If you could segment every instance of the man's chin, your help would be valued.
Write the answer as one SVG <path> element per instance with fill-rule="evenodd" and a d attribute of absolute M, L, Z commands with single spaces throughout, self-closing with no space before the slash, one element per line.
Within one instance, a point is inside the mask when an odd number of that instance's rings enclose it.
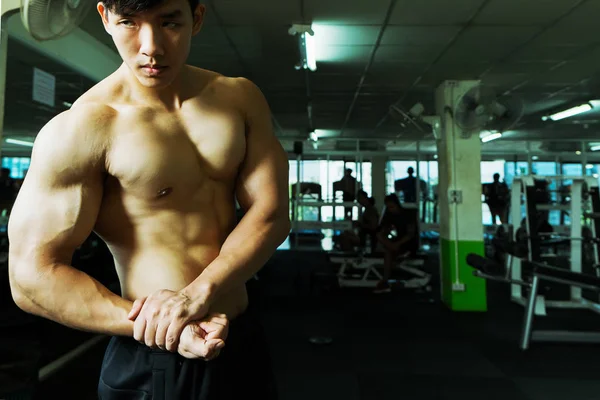
<path fill-rule="evenodd" d="M 164 88 L 170 85 L 173 79 L 168 79 L 165 77 L 156 77 L 138 76 L 138 80 L 142 86 L 147 88 L 158 89 Z"/>

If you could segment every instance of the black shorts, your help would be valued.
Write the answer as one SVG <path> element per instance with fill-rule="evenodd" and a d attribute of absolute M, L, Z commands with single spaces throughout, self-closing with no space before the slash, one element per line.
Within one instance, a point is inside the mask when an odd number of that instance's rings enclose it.
<path fill-rule="evenodd" d="M 193 400 L 232 399 L 254 398 L 261 399 L 276 399 L 276 392 L 267 344 L 258 317 L 252 312 L 248 311 L 231 321 L 226 345 L 216 359 L 210 361 L 186 359 L 178 354 L 160 350 L 153 350 L 131 338 L 121 337 L 113 337 L 107 347 L 102 366 L 98 389 L 99 399 L 104 400 Z"/>

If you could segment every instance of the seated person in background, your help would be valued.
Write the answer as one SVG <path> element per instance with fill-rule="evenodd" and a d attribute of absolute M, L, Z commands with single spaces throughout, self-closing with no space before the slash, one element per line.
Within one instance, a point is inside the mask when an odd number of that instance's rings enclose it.
<path fill-rule="evenodd" d="M 397 257 L 408 253 L 412 255 L 416 254 L 418 247 L 417 210 L 409 209 L 402 207 L 396 195 L 391 194 L 385 197 L 385 210 L 377 235 L 378 242 L 381 243 L 384 250 L 384 273 L 383 278 L 377 285 L 375 289 L 375 293 L 381 293 L 390 292 L 391 288 L 388 281 L 391 277 L 391 271 L 394 263 Z"/>
<path fill-rule="evenodd" d="M 370 237 L 371 241 L 370 246 L 370 252 L 373 254 L 377 244 L 376 233 L 378 227 L 379 215 L 375 207 L 375 201 L 373 198 L 369 198 L 366 192 L 362 190 L 360 190 L 357 195 L 357 202 L 364 207 L 360 221 L 356 221 L 352 224 L 359 230 L 358 236 L 354 231 L 344 231 L 339 237 L 337 242 L 340 249 L 344 251 L 353 250 L 353 248 L 359 246 L 363 249 L 366 245 L 366 238 Z"/>

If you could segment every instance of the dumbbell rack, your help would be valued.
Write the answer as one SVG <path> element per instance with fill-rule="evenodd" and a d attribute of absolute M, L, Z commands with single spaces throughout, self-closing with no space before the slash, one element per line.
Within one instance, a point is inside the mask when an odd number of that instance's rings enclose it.
<path fill-rule="evenodd" d="M 529 247 L 528 261 L 540 262 L 540 239 L 537 229 L 537 211 L 541 209 L 534 201 L 535 188 L 534 184 L 536 180 L 572 180 L 571 193 L 571 202 L 567 209 L 571 212 L 570 241 L 570 272 L 582 273 L 582 213 L 583 205 L 582 190 L 586 185 L 593 214 L 600 213 L 600 200 L 597 179 L 590 176 L 545 176 L 526 175 L 514 177 L 511 192 L 511 221 L 514 235 L 523 217 L 521 209 L 523 199 L 525 206 L 526 227 Z M 538 297 L 536 311 L 536 315 L 545 315 L 545 307 L 568 309 L 587 309 L 600 313 L 600 304 L 591 301 L 583 297 L 581 287 L 571 286 L 570 291 L 570 301 L 545 301 L 542 295 Z M 507 266 L 510 271 L 512 282 L 519 282 L 523 280 L 521 259 L 507 255 Z M 527 298 L 523 294 L 524 286 L 514 283 L 511 286 L 511 300 L 523 306 L 527 306 Z M 593 238 L 597 237 L 596 232 L 600 231 L 600 219 L 595 218 L 590 226 Z M 596 241 L 594 247 L 594 263 L 598 264 L 600 247 Z M 546 206 L 543 208 L 550 209 L 551 207 Z"/>

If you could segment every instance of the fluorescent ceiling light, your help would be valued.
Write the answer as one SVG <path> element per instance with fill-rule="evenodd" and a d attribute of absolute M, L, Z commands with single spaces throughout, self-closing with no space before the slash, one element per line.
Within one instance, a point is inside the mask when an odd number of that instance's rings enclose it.
<path fill-rule="evenodd" d="M 500 132 L 499 131 L 493 130 L 484 130 L 482 131 L 481 131 L 479 136 L 481 140 L 482 139 L 492 134 L 496 134 Z"/>
<path fill-rule="evenodd" d="M 502 137 L 502 134 L 498 132 L 496 133 L 491 133 L 481 138 L 481 142 L 484 143 L 485 143 L 498 139 Z"/>
<path fill-rule="evenodd" d="M 340 131 L 338 130 L 331 130 L 317 129 L 313 132 L 320 138 L 338 137 L 340 133 Z"/>
<path fill-rule="evenodd" d="M 293 24 L 288 31 L 289 35 L 298 36 L 298 41 L 300 49 L 300 62 L 296 65 L 296 69 L 309 69 L 315 72 L 317 68 L 316 61 L 317 56 L 316 51 L 315 33 L 311 25 L 303 24 Z"/>
<path fill-rule="evenodd" d="M 314 34 L 312 35 L 307 32 L 302 34 L 304 38 L 304 42 L 306 51 L 306 62 L 307 68 L 315 72 L 317 68 L 316 63 L 316 46 Z"/>
<path fill-rule="evenodd" d="M 590 151 L 600 151 L 600 145 L 593 145 L 590 147 Z"/>
<path fill-rule="evenodd" d="M 319 141 L 318 140 L 318 136 L 317 133 L 313 131 L 314 132 L 310 132 L 310 136 L 309 134 L 310 140 L 311 140 L 315 142 Z"/>
<path fill-rule="evenodd" d="M 32 142 L 8 138 L 7 140 L 6 138 L 6 143 L 30 147 L 34 147 L 34 143 Z"/>
<path fill-rule="evenodd" d="M 538 160 L 539 160 L 539 156 L 533 156 L 531 157 L 533 161 Z"/>
<path fill-rule="evenodd" d="M 544 120 L 550 119 L 556 121 L 577 115 L 589 111 L 593 109 L 592 105 L 590 103 L 586 103 L 554 114 L 547 116 L 541 118 Z"/>
<path fill-rule="evenodd" d="M 579 150 L 574 153 L 577 155 L 581 155 L 581 150 L 580 152 Z"/>
<path fill-rule="evenodd" d="M 586 169 L 593 169 L 594 167 L 595 166 L 591 164 L 587 164 L 586 167 Z"/>

